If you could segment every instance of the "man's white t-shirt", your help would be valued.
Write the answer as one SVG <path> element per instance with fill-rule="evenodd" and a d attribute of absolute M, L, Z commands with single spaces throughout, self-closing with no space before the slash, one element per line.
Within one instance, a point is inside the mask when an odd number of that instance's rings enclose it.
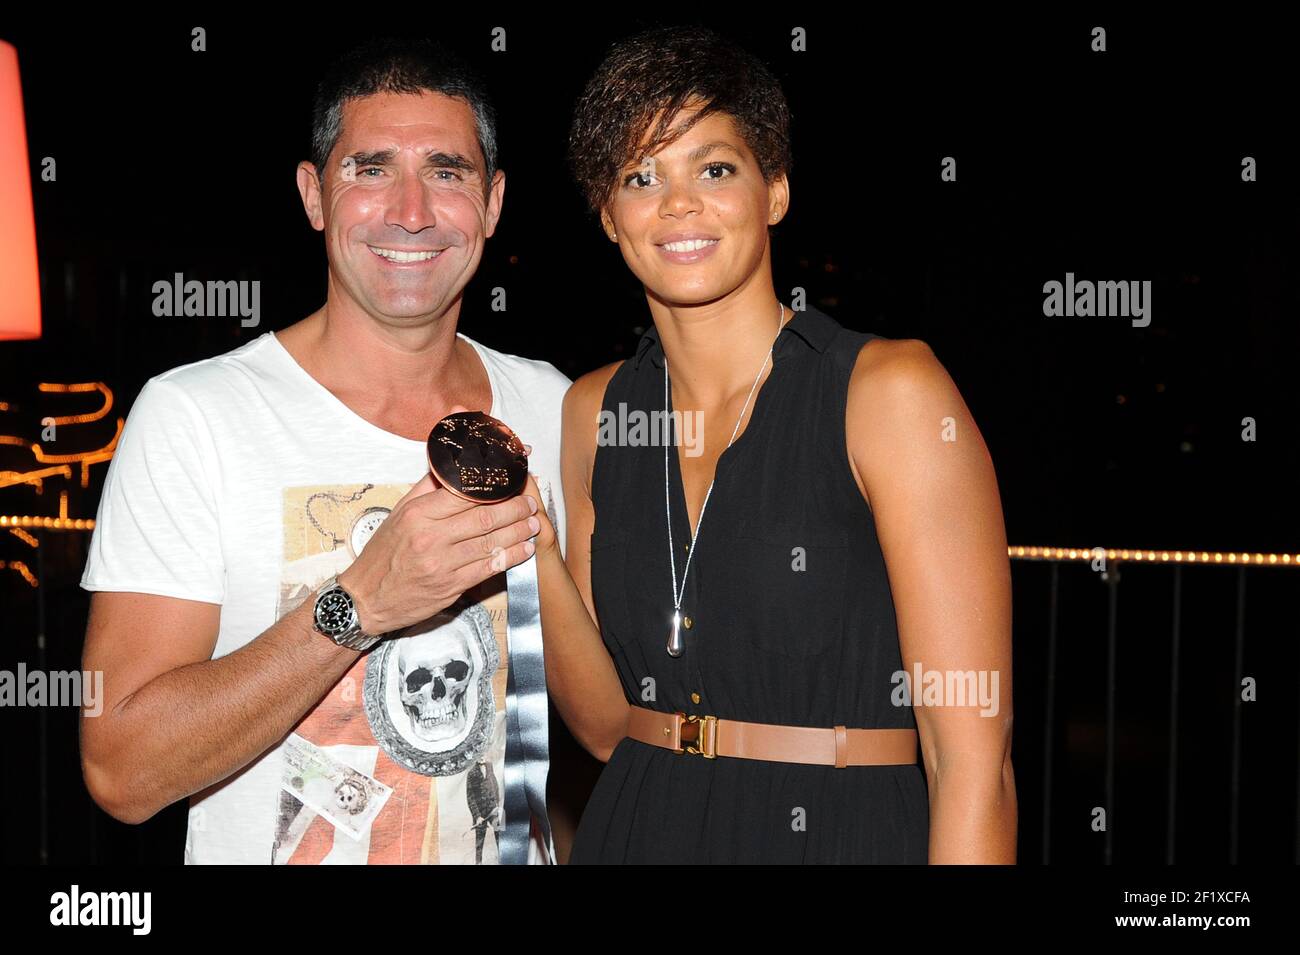
<path fill-rule="evenodd" d="M 428 471 L 426 444 L 390 433 L 364 420 L 307 373 L 270 331 L 227 353 L 173 369 L 148 380 L 133 407 L 109 467 L 81 586 L 87 590 L 140 592 L 220 604 L 220 630 L 213 658 L 227 655 L 252 641 L 351 562 L 395 502 Z M 505 778 L 506 600 L 503 572 L 436 617 L 375 645 L 278 745 L 233 776 L 191 797 L 185 863 L 495 863 Z M 550 364 L 500 353 L 463 336 L 487 368 L 493 399 L 487 413 L 507 423 L 532 450 L 529 461 L 548 513 L 564 544 L 565 519 L 559 468 L 562 399 L 570 380 Z M 530 860 L 545 862 L 535 825 Z"/>

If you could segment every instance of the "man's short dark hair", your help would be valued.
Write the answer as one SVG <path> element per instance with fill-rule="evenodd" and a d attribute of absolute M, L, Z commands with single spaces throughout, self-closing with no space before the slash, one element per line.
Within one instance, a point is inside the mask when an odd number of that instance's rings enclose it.
<path fill-rule="evenodd" d="M 768 183 L 791 168 L 789 108 L 779 82 L 759 58 L 704 27 L 655 27 L 614 44 L 579 98 L 570 131 L 568 153 L 570 168 L 592 211 L 599 212 L 611 196 L 621 168 L 670 143 L 710 112 L 730 115 Z M 700 99 L 704 108 L 670 136 L 666 132 L 686 103 Z M 651 135 L 648 150 L 638 146 L 657 111 L 664 112 Z"/>
<path fill-rule="evenodd" d="M 317 87 L 313 107 L 311 149 L 311 159 L 323 183 L 329 157 L 342 133 L 343 106 L 348 100 L 381 93 L 402 93 L 417 94 L 428 91 L 462 99 L 469 104 L 475 119 L 477 140 L 485 162 L 487 176 L 485 192 L 497 168 L 496 114 L 483 79 L 464 60 L 439 44 L 429 39 L 384 37 L 370 40 L 347 52 L 333 63 Z"/>

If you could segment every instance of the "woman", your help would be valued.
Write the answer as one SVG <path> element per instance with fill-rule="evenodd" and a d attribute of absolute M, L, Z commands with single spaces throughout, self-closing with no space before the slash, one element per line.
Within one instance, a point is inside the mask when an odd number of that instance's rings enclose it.
<path fill-rule="evenodd" d="M 796 311 L 773 290 L 769 233 L 790 207 L 788 111 L 779 85 L 761 63 L 707 30 L 670 28 L 640 35 L 613 47 L 578 103 L 570 140 L 571 160 L 589 202 L 644 289 L 653 322 L 632 357 L 579 378 L 566 396 L 562 464 L 569 523 L 567 567 L 547 526 L 537 540 L 549 688 L 558 710 L 579 742 L 606 764 L 581 820 L 570 861 L 645 863 L 835 863 L 1014 862 L 1016 813 L 1011 761 L 1009 564 L 995 477 L 985 445 L 956 387 L 925 344 L 851 332 L 814 307 Z M 928 695 L 909 700 L 904 674 L 994 674 L 994 706 Z M 655 428 L 636 430 L 637 414 L 675 413 L 671 448 Z"/>

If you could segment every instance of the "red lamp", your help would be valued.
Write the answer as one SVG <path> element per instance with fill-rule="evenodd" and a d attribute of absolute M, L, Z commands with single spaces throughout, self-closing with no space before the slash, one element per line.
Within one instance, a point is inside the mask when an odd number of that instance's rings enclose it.
<path fill-rule="evenodd" d="M 0 340 L 39 339 L 41 334 L 39 283 L 34 216 L 17 52 L 11 44 L 0 40 L 0 170 L 5 171 L 0 177 Z"/>

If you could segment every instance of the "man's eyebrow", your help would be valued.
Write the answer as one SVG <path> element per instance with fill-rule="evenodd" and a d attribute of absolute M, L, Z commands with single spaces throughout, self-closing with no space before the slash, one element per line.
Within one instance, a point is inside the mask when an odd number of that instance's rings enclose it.
<path fill-rule="evenodd" d="M 458 153 L 434 152 L 426 158 L 425 165 L 438 168 L 449 168 L 467 172 L 478 173 L 479 168 L 472 160 Z"/>
<path fill-rule="evenodd" d="M 355 152 L 345 157 L 345 162 L 350 160 L 355 166 L 382 165 L 391 161 L 395 154 L 394 150 L 389 149 L 370 152 L 361 151 Z"/>
<path fill-rule="evenodd" d="M 454 169 L 474 173 L 478 173 L 478 167 L 472 160 L 458 153 L 434 152 L 426 156 L 425 165 L 430 167 Z M 394 159 L 397 151 L 390 149 L 374 151 L 357 151 L 346 157 L 345 162 L 349 160 L 357 167 L 373 165 L 386 165 Z"/>

